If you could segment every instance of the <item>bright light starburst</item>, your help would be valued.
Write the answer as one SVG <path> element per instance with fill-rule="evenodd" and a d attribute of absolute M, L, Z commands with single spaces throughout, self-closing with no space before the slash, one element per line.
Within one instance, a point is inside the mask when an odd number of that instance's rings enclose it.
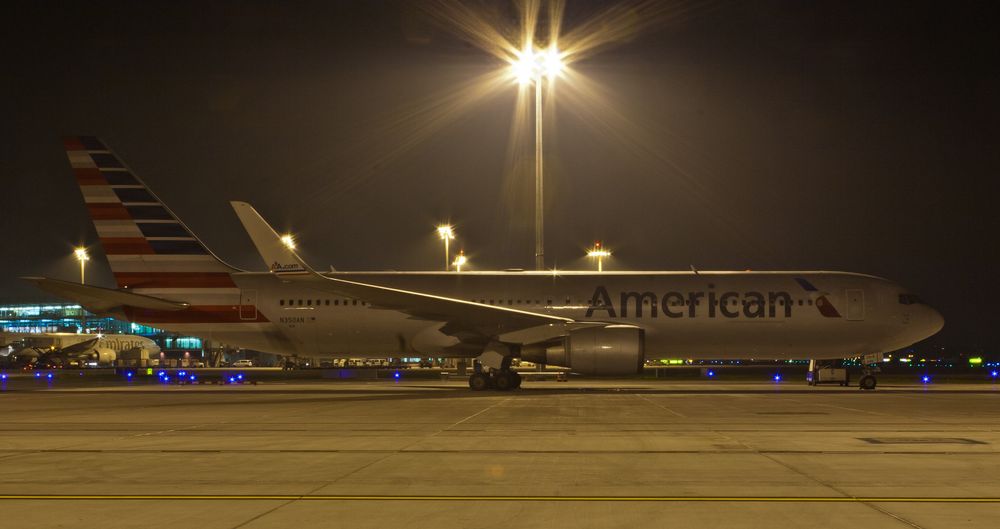
<path fill-rule="evenodd" d="M 543 51 L 535 51 L 532 46 L 518 52 L 516 57 L 509 62 L 512 75 L 521 85 L 539 81 L 543 78 L 554 79 L 560 75 L 564 68 L 563 55 L 557 48 L 553 47 Z"/>

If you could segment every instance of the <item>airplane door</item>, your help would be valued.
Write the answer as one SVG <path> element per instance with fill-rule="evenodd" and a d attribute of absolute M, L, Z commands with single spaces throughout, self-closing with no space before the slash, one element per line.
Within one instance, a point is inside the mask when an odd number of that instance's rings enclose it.
<path fill-rule="evenodd" d="M 257 297 L 257 290 L 241 290 L 241 293 L 239 309 L 239 319 L 245 321 L 252 321 L 257 319 L 257 309 L 256 305 Z"/>
<path fill-rule="evenodd" d="M 846 289 L 845 293 L 847 300 L 847 320 L 852 321 L 859 321 L 864 320 L 865 311 L 864 302 L 864 291 L 860 289 Z"/>

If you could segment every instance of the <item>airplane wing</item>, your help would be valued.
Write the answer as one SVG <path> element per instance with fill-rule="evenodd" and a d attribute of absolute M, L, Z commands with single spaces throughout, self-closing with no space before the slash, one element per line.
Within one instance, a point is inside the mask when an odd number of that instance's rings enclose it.
<path fill-rule="evenodd" d="M 100 338 L 96 337 L 74 344 L 62 348 L 59 352 L 66 354 L 72 354 L 76 355 L 88 352 L 96 346 Z"/>
<path fill-rule="evenodd" d="M 243 202 L 231 202 L 245 228 L 266 261 L 272 263 L 271 271 L 284 280 L 304 283 L 314 289 L 370 302 L 373 308 L 398 311 L 416 318 L 447 323 L 440 331 L 454 336 L 470 332 L 483 336 L 492 337 L 511 332 L 545 326 L 559 329 L 576 322 L 572 319 L 527 311 L 482 304 L 458 299 L 359 282 L 320 274 L 303 261 L 294 250 L 294 242 L 288 239 L 284 241 L 251 205 Z"/>
<path fill-rule="evenodd" d="M 92 313 L 99 314 L 107 313 L 118 307 L 127 306 L 154 310 L 177 311 L 188 308 L 188 304 L 125 291 L 105 288 L 43 277 L 22 277 L 21 279 L 33 283 L 42 290 L 63 298 L 75 301 Z"/>

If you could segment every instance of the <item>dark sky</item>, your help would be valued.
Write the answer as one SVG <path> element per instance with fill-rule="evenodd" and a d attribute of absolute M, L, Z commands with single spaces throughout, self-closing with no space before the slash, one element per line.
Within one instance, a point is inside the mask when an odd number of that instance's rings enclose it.
<path fill-rule="evenodd" d="M 598 237 L 616 252 L 612 267 L 637 269 L 828 269 L 878 274 L 906 285 L 944 313 L 948 325 L 932 346 L 1000 348 L 1000 274 L 995 270 L 998 234 L 996 177 L 1000 176 L 1000 43 L 986 2 L 816 2 L 685 2 L 689 15 L 667 21 L 573 66 L 607 93 L 605 109 L 576 106 L 556 93 L 556 122 L 547 131 L 547 261 L 563 268 L 583 267 L 582 249 Z M 501 66 L 496 59 L 432 23 L 414 2 L 22 2 L 0 20 L 4 53 L 0 162 L 3 230 L 0 302 L 45 299 L 15 278 L 29 273 L 76 278 L 71 246 L 97 242 L 58 139 L 65 134 L 99 134 L 217 253 L 239 267 L 263 269 L 227 202 L 236 199 L 252 202 L 276 227 L 294 229 L 314 265 L 349 270 L 438 268 L 441 254 L 433 224 L 450 218 L 477 269 L 532 267 L 531 169 L 504 170 L 516 87 L 433 124 L 423 110 L 459 85 Z M 565 24 L 571 28 L 602 11 L 602 3 L 569 1 Z M 91 280 L 111 284 L 103 257 L 95 251 Z M 473 3 L 473 8 L 510 17 L 517 13 L 508 4 Z"/>

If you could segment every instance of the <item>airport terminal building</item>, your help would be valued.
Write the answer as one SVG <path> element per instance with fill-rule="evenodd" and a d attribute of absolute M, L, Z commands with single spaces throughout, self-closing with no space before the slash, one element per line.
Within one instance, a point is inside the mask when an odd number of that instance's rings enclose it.
<path fill-rule="evenodd" d="M 88 312 L 78 305 L 66 304 L 13 304 L 0 306 L 0 332 L 27 333 L 84 332 L 110 334 L 128 334 L 144 336 L 156 342 L 167 357 L 184 356 L 204 358 L 206 345 L 200 338 L 183 336 L 140 324 L 126 322 L 107 317 L 100 317 Z"/>

